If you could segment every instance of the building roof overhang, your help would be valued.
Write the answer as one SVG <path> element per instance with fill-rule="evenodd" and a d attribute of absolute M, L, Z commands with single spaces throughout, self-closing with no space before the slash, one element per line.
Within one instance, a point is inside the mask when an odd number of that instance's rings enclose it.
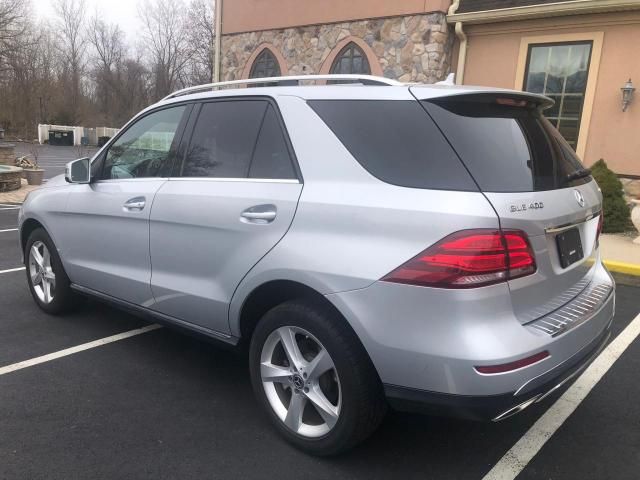
<path fill-rule="evenodd" d="M 565 16 L 569 15 L 603 13 L 631 10 L 640 10 L 640 1 L 636 0 L 578 0 L 560 1 L 552 3 L 543 3 L 532 5 L 456 13 L 460 0 L 453 3 L 446 20 L 451 23 L 477 24 L 523 20 L 553 16 Z"/>

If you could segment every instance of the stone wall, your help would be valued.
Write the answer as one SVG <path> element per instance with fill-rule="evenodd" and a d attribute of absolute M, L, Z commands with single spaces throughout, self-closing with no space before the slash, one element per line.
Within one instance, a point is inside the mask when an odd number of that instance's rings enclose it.
<path fill-rule="evenodd" d="M 15 147 L 13 144 L 5 143 L 0 142 L 0 165 L 11 165 L 11 166 L 15 165 Z"/>
<path fill-rule="evenodd" d="M 451 54 L 455 35 L 447 24 L 444 12 L 427 14 L 318 25 L 226 35 L 222 39 L 222 80 L 232 80 L 241 78 L 247 62 L 257 47 L 264 43 L 269 44 L 283 56 L 289 75 L 319 73 L 324 62 L 343 39 L 353 36 L 363 40 L 370 49 L 367 55 L 377 61 L 384 76 L 406 82 L 432 83 L 446 78 L 450 70 Z"/>
<path fill-rule="evenodd" d="M 22 168 L 14 167 L 0 166 L 0 192 L 7 192 L 20 189 L 21 185 L 22 172 Z"/>

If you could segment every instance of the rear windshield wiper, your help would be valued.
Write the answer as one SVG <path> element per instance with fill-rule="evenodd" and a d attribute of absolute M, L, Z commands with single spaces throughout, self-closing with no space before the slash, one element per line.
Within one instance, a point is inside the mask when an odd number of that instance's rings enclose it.
<path fill-rule="evenodd" d="M 575 180 L 587 177 L 591 175 L 591 170 L 588 168 L 584 168 L 575 171 L 571 173 L 566 176 L 566 181 L 569 182 L 573 180 Z"/>

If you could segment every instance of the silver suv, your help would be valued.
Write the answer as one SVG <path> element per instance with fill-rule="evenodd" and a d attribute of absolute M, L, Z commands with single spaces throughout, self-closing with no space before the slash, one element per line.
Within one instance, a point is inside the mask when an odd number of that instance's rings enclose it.
<path fill-rule="evenodd" d="M 304 77 L 305 81 L 330 80 L 329 85 L 293 85 L 299 78 L 263 79 L 251 88 L 214 89 L 209 85 L 178 91 L 137 115 L 93 157 L 71 161 L 65 174 L 30 194 L 20 211 L 20 229 L 29 286 L 37 304 L 48 313 L 60 313 L 73 306 L 76 294 L 93 296 L 165 323 L 189 329 L 229 344 L 248 346 L 251 378 L 257 399 L 281 434 L 298 447 L 320 456 L 338 453 L 358 444 L 377 428 L 388 405 L 398 409 L 499 421 L 543 399 L 581 371 L 607 342 L 614 311 L 614 283 L 600 260 L 598 240 L 602 223 L 602 198 L 597 184 L 541 110 L 553 104 L 547 97 L 514 91 L 446 85 L 407 85 L 376 77 Z"/>

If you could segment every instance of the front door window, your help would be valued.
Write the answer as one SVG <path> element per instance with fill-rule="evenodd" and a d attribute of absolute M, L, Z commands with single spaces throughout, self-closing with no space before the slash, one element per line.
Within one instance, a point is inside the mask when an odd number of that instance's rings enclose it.
<path fill-rule="evenodd" d="M 187 106 L 181 105 L 150 113 L 134 123 L 110 146 L 106 154 L 101 179 L 123 179 L 167 176 L 171 173 L 172 163 L 172 145 L 175 150 L 175 135 Z"/>

